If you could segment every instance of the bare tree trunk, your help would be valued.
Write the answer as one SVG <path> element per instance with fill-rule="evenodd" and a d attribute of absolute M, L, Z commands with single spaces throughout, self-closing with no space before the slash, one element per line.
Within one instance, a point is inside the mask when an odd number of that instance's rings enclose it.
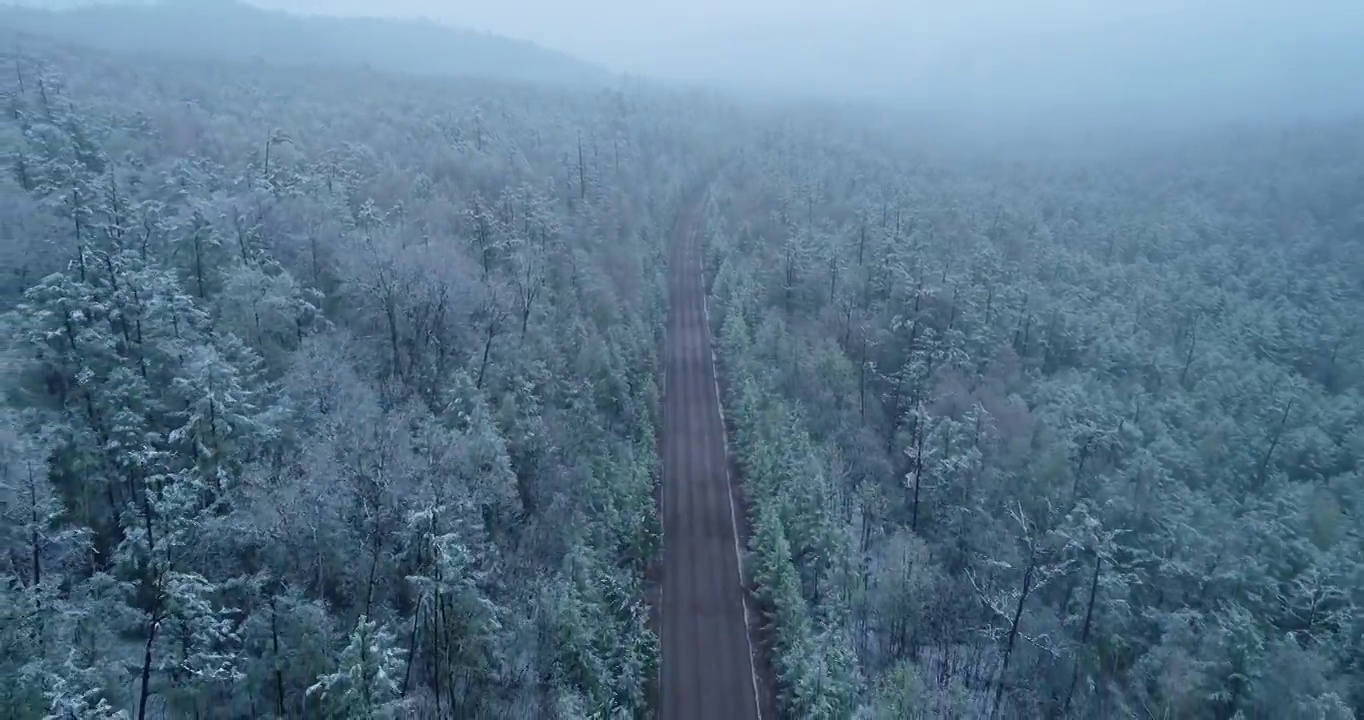
<path fill-rule="evenodd" d="M 138 710 L 138 720 L 145 720 L 147 706 L 150 694 L 150 677 L 153 660 L 153 646 L 160 622 L 159 613 L 154 613 L 149 616 L 147 632 L 147 637 L 144 649 L 144 656 L 140 678 L 140 686 Z"/>
<path fill-rule="evenodd" d="M 274 672 L 277 715 L 281 718 L 285 717 L 285 695 L 283 678 L 280 666 L 280 652 L 276 600 L 272 593 L 270 599 L 272 647 L 276 662 L 276 666 Z"/>
<path fill-rule="evenodd" d="M 82 282 L 86 282 L 87 272 L 85 254 L 85 247 L 82 235 L 81 214 L 81 202 L 79 189 L 73 186 L 72 195 L 72 208 L 74 224 L 75 237 L 78 253 L 78 261 L 80 272 L 80 278 Z"/>
<path fill-rule="evenodd" d="M 1102 561 L 1102 556 L 1098 555 L 1096 548 L 1096 556 L 1094 569 L 1092 575 L 1086 610 L 1080 641 L 1081 650 L 1086 646 L 1091 629 L 1093 613 L 1096 599 Z M 1077 657 L 1073 663 L 1072 677 L 1062 709 L 1063 717 L 1067 714 L 1071 705 L 1078 681 L 1079 669 L 1079 658 Z"/>
<path fill-rule="evenodd" d="M 917 423 L 916 434 L 916 451 L 914 463 L 914 481 L 911 520 L 911 530 L 917 533 L 921 491 L 921 482 L 923 474 L 923 448 L 926 422 L 922 418 L 923 412 Z"/>
<path fill-rule="evenodd" d="M 381 548 L 381 544 L 376 534 L 373 544 L 371 566 L 368 576 L 366 587 L 366 593 L 364 614 L 367 618 L 371 616 L 374 588 L 378 562 Z"/>
<path fill-rule="evenodd" d="M 397 323 L 396 301 L 389 291 L 384 300 L 384 308 L 389 332 L 392 360 L 392 372 L 395 377 L 402 378 L 402 374 L 400 362 L 400 349 L 399 334 Z"/>
<path fill-rule="evenodd" d="M 580 199 L 585 199 L 586 186 L 585 183 L 585 171 L 584 158 L 581 134 L 579 134 L 577 147 L 578 161 L 578 168 L 580 191 Z"/>
<path fill-rule="evenodd" d="M 1033 574 L 1036 567 L 1036 547 L 1030 547 L 1028 564 L 1023 577 L 1021 589 L 1012 619 L 1004 653 L 1002 658 L 993 701 L 990 718 L 997 717 L 1001 704 L 1007 672 L 1020 628 L 1021 615 L 1027 598 L 1031 590 L 1031 583 Z"/>
<path fill-rule="evenodd" d="M 491 346 L 496 335 L 496 322 L 490 322 L 488 328 L 479 369 L 476 382 L 476 388 L 482 389 L 486 372 L 489 362 Z"/>
<path fill-rule="evenodd" d="M 1263 486 L 1269 463 L 1285 428 L 1287 419 L 1293 407 L 1295 400 L 1290 400 L 1286 405 L 1282 414 L 1280 422 L 1262 459 L 1257 472 L 1257 478 L 1256 483 L 1258 488 Z"/>
<path fill-rule="evenodd" d="M 419 595 L 413 611 L 411 629 L 409 633 L 408 650 L 405 665 L 404 676 L 401 693 L 401 697 L 407 697 L 411 686 L 412 673 L 415 659 L 418 653 L 418 628 L 421 617 L 421 610 L 425 595 Z"/>
<path fill-rule="evenodd" d="M 859 412 L 861 422 L 865 424 L 866 418 L 866 399 L 867 381 L 866 377 L 868 368 L 867 357 L 867 341 L 864 330 L 862 339 L 861 358 L 859 373 Z"/>
<path fill-rule="evenodd" d="M 1197 325 L 1195 324 L 1191 327 L 1190 334 L 1190 343 L 1184 364 L 1182 368 L 1179 381 L 1181 386 L 1185 385 L 1187 377 L 1195 352 L 1197 340 Z"/>

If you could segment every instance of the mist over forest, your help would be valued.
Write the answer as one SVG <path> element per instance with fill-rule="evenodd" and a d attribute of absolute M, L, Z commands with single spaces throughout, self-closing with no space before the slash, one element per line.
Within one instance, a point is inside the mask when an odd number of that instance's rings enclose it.
<path fill-rule="evenodd" d="M 1348 720 L 1364 713 L 1364 88 L 1364 6 L 1349 2 L 999 2 L 662 2 L 197 0 L 26 2 L 0 6 L 0 719 L 76 720 L 172 718 L 815 718 L 1143 718 Z"/>

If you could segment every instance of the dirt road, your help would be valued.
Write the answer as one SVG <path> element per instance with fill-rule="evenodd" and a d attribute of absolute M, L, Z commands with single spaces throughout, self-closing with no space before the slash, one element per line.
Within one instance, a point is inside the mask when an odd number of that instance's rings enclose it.
<path fill-rule="evenodd" d="M 666 367 L 662 443 L 663 478 L 662 503 L 664 558 L 662 578 L 660 717 L 664 720 L 745 720 L 759 717 L 753 658 L 740 574 L 736 522 L 737 507 L 733 504 L 721 414 L 704 299 L 700 234 L 701 203 L 693 203 L 673 229 L 668 264 L 669 312 L 664 351 Z"/>

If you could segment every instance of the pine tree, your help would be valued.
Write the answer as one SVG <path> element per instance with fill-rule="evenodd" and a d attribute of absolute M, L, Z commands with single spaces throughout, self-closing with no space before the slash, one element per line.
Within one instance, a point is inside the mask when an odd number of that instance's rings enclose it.
<path fill-rule="evenodd" d="M 403 651 L 397 646 L 393 635 L 376 621 L 361 615 L 339 654 L 336 671 L 320 676 L 306 693 L 318 704 L 309 706 L 327 718 L 362 718 L 369 720 L 399 717 L 402 709 L 401 686 Z"/>

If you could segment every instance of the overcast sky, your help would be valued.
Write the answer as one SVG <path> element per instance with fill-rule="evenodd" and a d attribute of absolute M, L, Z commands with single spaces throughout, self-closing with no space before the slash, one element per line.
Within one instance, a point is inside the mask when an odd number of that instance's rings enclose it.
<path fill-rule="evenodd" d="M 1254 97 L 1281 104 L 1312 95 L 1333 102 L 1364 74 L 1364 0 L 785 0 L 252 0 L 258 4 L 305 12 L 426 17 L 448 23 L 530 40 L 617 70 L 690 81 L 862 94 L 917 94 L 971 101 L 1015 97 L 1063 102 L 1107 96 L 1117 103 L 1155 98 L 1174 103 Z"/>

